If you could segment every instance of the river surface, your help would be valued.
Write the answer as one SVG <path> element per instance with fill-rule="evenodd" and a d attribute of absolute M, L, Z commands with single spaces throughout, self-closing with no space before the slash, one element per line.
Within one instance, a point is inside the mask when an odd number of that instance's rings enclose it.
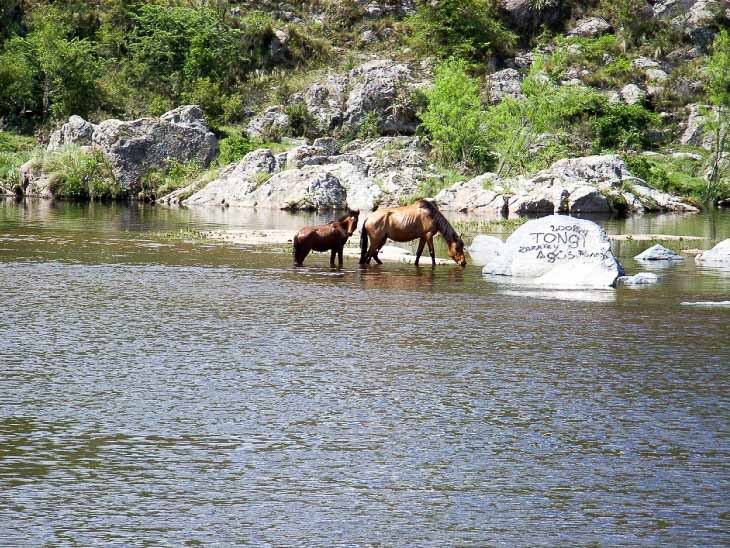
<path fill-rule="evenodd" d="M 165 233 L 258 227 L 295 228 L 329 218 L 236 210 L 179 210 L 145 206 L 82 206 L 32 201 L 0 203 L 0 545 L 303 545 L 727 545 L 730 541 L 730 308 L 680 305 L 685 302 L 730 300 L 730 271 L 697 268 L 691 258 L 659 271 L 661 282 L 651 288 L 577 292 L 540 291 L 486 281 L 475 266 L 422 268 L 394 263 L 362 270 L 348 257 L 342 269 L 329 269 L 327 255 L 309 257 L 306 268 L 294 269 L 287 253 L 215 242 L 169 238 Z M 669 215 L 599 220 L 609 232 L 652 232 L 703 236 L 702 242 L 669 242 L 668 247 L 708 247 L 730 235 L 730 214 L 686 216 Z M 631 258 L 651 242 L 620 242 L 614 249 L 630 274 L 641 269 Z"/>

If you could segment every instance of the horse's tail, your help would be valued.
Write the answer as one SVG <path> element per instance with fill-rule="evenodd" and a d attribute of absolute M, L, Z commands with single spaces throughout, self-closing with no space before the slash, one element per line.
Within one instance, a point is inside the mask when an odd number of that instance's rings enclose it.
<path fill-rule="evenodd" d="M 363 223 L 361 231 L 360 242 L 361 254 L 359 264 L 366 264 L 366 258 L 368 247 L 368 233 L 366 228 L 367 218 L 366 218 Z"/>
<path fill-rule="evenodd" d="M 299 254 L 301 249 L 300 246 L 299 236 L 300 235 L 296 234 L 293 239 L 293 255 L 294 261 L 297 265 L 298 264 L 302 261 L 299 260 Z"/>

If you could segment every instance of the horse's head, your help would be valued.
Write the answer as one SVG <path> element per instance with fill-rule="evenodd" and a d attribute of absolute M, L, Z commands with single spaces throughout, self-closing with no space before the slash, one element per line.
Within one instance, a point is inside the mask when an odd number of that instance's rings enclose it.
<path fill-rule="evenodd" d="M 463 267 L 467 265 L 464 252 L 464 244 L 462 239 L 457 236 L 448 246 L 448 252 L 450 257 L 458 264 Z"/>
<path fill-rule="evenodd" d="M 359 210 L 348 210 L 348 214 L 346 219 L 347 221 L 347 226 L 348 236 L 351 236 L 357 228 L 359 217 Z"/>

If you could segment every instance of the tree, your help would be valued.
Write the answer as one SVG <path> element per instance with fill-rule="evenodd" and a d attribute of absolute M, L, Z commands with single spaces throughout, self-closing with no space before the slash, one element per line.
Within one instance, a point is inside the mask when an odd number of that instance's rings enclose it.
<path fill-rule="evenodd" d="M 705 128 L 712 132 L 713 140 L 713 148 L 711 156 L 710 172 L 707 178 L 706 199 L 709 203 L 713 203 L 718 196 L 727 167 L 723 170 L 723 165 L 727 165 L 728 160 L 726 156 L 728 127 L 730 107 L 730 37 L 727 30 L 722 30 L 715 38 L 712 48 L 712 54 L 708 57 L 706 66 L 709 79 L 707 88 L 709 101 L 714 106 L 716 113 L 706 116 Z"/>

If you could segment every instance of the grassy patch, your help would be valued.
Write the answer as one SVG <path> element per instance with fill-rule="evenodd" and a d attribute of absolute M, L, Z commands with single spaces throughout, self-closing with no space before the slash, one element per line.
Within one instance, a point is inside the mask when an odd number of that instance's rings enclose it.
<path fill-rule="evenodd" d="M 100 151 L 86 151 L 75 145 L 67 145 L 57 151 L 42 153 L 32 158 L 43 172 L 49 176 L 50 190 L 55 197 L 72 201 L 101 200 L 115 199 L 123 196 L 124 192 L 116 181 L 109 163 Z"/>
<path fill-rule="evenodd" d="M 19 168 L 27 161 L 31 158 L 35 145 L 35 138 L 24 136 L 9 132 L 0 131 L 0 187 L 5 187 L 9 190 L 15 190 L 20 184 L 20 177 Z"/>

